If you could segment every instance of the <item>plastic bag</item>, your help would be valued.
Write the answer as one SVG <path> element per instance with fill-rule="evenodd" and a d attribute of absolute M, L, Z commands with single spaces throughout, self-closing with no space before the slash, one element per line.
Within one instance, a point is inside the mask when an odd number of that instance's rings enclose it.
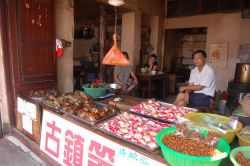
<path fill-rule="evenodd" d="M 202 141 L 203 134 L 197 131 L 192 131 L 191 133 L 190 131 L 189 138 L 190 139 L 194 140 L 198 142 Z"/>
<path fill-rule="evenodd" d="M 226 134 L 227 132 L 227 131 L 222 129 L 217 126 L 213 125 L 215 124 L 211 124 L 204 122 L 200 122 L 192 121 L 182 117 L 183 118 L 179 118 L 178 124 L 180 124 L 184 126 L 187 126 L 189 128 L 197 128 L 207 130 L 211 132 L 217 133 L 222 136 Z"/>
<path fill-rule="evenodd" d="M 232 130 L 237 128 L 238 121 L 238 117 L 237 116 L 233 116 L 227 121 L 223 121 L 218 118 L 205 114 L 201 116 L 203 117 L 202 118 L 203 122 L 208 124 L 209 125 L 213 125 L 211 126 L 217 127 L 223 130 Z"/>
<path fill-rule="evenodd" d="M 206 136 L 203 136 L 203 133 L 199 129 L 192 126 L 192 127 L 189 126 L 185 124 L 177 124 L 176 126 L 176 130 L 175 135 L 180 136 L 184 138 L 186 138 L 197 141 L 199 143 L 203 142 L 207 145 L 209 146 L 216 147 L 216 146 L 218 142 L 221 137 L 221 135 L 214 133 L 210 131 L 208 133 Z"/>
<path fill-rule="evenodd" d="M 220 136 L 219 135 L 212 132 L 209 132 L 206 136 L 204 140 L 204 144 L 205 143 L 210 146 L 216 147 L 220 138 Z"/>
<path fill-rule="evenodd" d="M 176 127 L 175 135 L 180 136 L 186 138 L 188 137 L 188 130 L 185 125 L 179 124 L 177 124 Z"/>
<path fill-rule="evenodd" d="M 108 52 L 105 56 L 102 62 L 104 64 L 108 65 L 121 66 L 125 66 L 129 65 L 129 62 L 127 58 L 126 58 L 118 47 L 117 44 L 117 38 L 115 34 L 113 36 L 114 44 L 113 46 Z"/>

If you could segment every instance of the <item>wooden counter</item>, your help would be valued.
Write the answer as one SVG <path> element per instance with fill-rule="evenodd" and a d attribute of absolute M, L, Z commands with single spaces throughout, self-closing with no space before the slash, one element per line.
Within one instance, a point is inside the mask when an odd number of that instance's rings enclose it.
<path fill-rule="evenodd" d="M 165 165 L 169 165 L 168 164 L 163 157 L 162 153 L 159 147 L 158 149 L 152 151 L 148 150 L 145 149 L 123 140 L 117 138 L 109 134 L 102 131 L 101 131 L 94 126 L 87 125 L 75 120 L 70 117 L 66 115 L 58 115 L 57 113 L 51 112 L 52 113 L 58 116 L 83 128 L 95 133 L 96 134 L 109 140 L 121 145 L 130 149 L 147 157 L 157 161 Z M 102 143 L 105 144 L 105 142 Z"/>
<path fill-rule="evenodd" d="M 55 158 L 50 155 L 43 150 L 45 146 L 52 147 L 46 143 L 48 138 L 54 141 L 58 139 L 61 143 L 60 148 L 66 147 L 64 140 L 70 138 L 68 134 L 73 131 L 72 138 L 76 136 L 83 136 L 84 149 L 83 156 L 84 160 L 89 159 L 90 153 L 95 152 L 96 156 L 100 153 L 99 155 L 103 154 L 103 147 L 114 148 L 118 145 L 130 150 L 126 152 L 132 152 L 138 156 L 143 156 L 147 158 L 147 161 L 153 162 L 153 165 L 168 165 L 163 156 L 160 148 L 152 151 L 142 148 L 126 141 L 120 139 L 111 135 L 100 130 L 95 126 L 91 126 L 87 124 L 82 123 L 64 114 L 54 112 L 57 110 L 54 110 L 39 103 L 41 102 L 33 101 L 36 104 L 40 104 L 41 108 L 41 114 L 43 118 L 42 124 L 43 125 L 39 127 L 42 128 L 40 147 L 43 153 L 48 155 L 47 156 L 51 159 L 60 163 L 60 164 L 64 164 L 64 159 L 65 150 L 60 152 L 59 158 Z M 102 103 L 114 105 L 120 110 L 128 110 L 132 106 L 133 106 L 145 100 L 140 98 L 128 96 L 118 95 L 122 100 L 121 102 L 115 102 L 113 101 L 115 97 L 113 97 L 100 101 Z M 87 146 L 93 141 L 97 141 L 97 145 L 99 142 L 99 153 L 97 149 L 93 151 L 93 146 Z M 231 162 L 227 159 L 220 165 L 227 165 Z M 83 161 L 82 165 L 90 165 L 84 162 Z M 115 155 L 120 152 L 116 150 Z M 53 134 L 57 132 L 57 135 Z M 27 101 L 32 102 L 32 100 Z M 66 134 L 69 130 L 70 132 Z M 105 155 L 103 156 L 107 159 Z M 129 165 L 134 165 L 133 163 Z M 61 134 L 60 137 L 58 134 Z M 133 161 L 136 162 L 137 160 Z"/>
<path fill-rule="evenodd" d="M 83 155 L 84 161 L 89 154 L 85 150 L 89 148 L 86 140 L 91 137 L 90 132 L 98 135 L 100 138 L 96 138 L 96 141 L 103 139 L 114 143 L 107 147 L 114 148 L 116 144 L 127 149 L 129 153 L 134 152 L 139 156 L 143 156 L 147 158 L 147 161 L 151 161 L 158 164 L 156 165 L 167 165 L 167 163 L 163 157 L 160 149 L 159 148 L 155 150 L 151 151 L 140 147 L 111 135 L 100 130 L 97 127 L 82 123 L 64 114 L 56 112 L 56 110 L 45 105 L 38 101 L 23 97 L 22 99 L 33 103 L 41 108 L 40 111 L 42 119 L 42 124 L 39 120 L 39 126 L 36 126 L 41 130 L 39 133 L 39 137 L 36 141 L 40 147 L 44 147 L 47 143 L 46 143 L 48 136 L 52 136 L 51 134 L 57 130 L 50 132 L 52 128 L 54 129 L 57 127 L 58 132 L 60 127 L 60 132 L 61 136 L 57 138 L 59 138 L 62 144 L 67 137 L 64 131 L 67 126 L 72 131 L 74 135 L 81 134 L 85 137 L 84 145 L 84 151 Z M 144 99 L 129 96 L 125 96 L 119 95 L 118 97 L 123 99 L 121 102 L 117 103 L 112 100 L 116 97 L 109 98 L 99 102 L 114 105 L 120 110 L 128 110 L 128 108 L 137 104 L 144 100 Z M 47 154 L 49 158 L 50 158 L 62 164 L 59 160 L 59 158 L 55 158 Z M 48 131 L 49 122 L 52 126 Z M 102 143 L 102 145 L 106 145 L 105 141 L 98 143 Z M 56 137 L 52 138 L 52 142 L 56 140 Z M 78 130 L 74 129 L 75 126 L 78 126 Z M 64 126 L 63 122 L 64 123 L 69 125 Z M 45 153 L 44 149 L 40 149 Z M 54 116 L 50 119 L 52 114 Z M 18 128 L 22 131 L 21 127 Z M 117 155 L 117 149 L 115 153 Z M 60 154 L 64 154 L 61 151 Z M 74 126 L 70 128 L 69 126 Z M 60 146 L 61 148 L 65 146 Z M 62 155 L 58 157 L 63 157 Z M 114 144 L 114 147 L 112 145 Z M 46 145 L 52 147 L 52 146 Z M 93 136 L 92 139 L 93 141 Z M 65 148 L 64 151 L 65 153 Z"/>

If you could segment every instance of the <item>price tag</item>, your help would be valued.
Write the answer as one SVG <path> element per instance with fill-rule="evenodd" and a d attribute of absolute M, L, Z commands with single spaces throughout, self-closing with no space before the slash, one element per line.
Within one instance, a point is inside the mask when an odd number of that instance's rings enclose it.
<path fill-rule="evenodd" d="M 21 113 L 24 113 L 26 109 L 26 105 L 24 104 L 26 104 L 25 101 L 26 100 L 24 100 L 19 97 L 17 97 L 17 111 Z"/>
<path fill-rule="evenodd" d="M 36 110 L 37 112 L 36 107 L 36 105 L 32 103 L 28 102 L 26 102 L 26 107 L 25 114 L 31 118 L 31 119 L 36 120 L 37 116 L 36 118 Z"/>
<path fill-rule="evenodd" d="M 23 129 L 30 133 L 31 134 L 33 134 L 33 130 L 32 119 L 26 115 L 24 113 L 22 116 L 22 125 Z"/>

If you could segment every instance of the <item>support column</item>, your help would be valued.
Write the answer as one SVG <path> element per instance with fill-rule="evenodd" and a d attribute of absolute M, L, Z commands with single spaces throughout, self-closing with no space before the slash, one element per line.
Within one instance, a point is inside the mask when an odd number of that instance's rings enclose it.
<path fill-rule="evenodd" d="M 0 138 L 11 131 L 11 125 L 14 125 L 14 110 L 10 110 L 15 107 L 12 107 L 7 104 L 10 104 L 8 98 L 12 98 L 10 96 L 10 89 L 7 88 L 12 87 L 6 83 L 11 82 L 12 81 L 8 80 L 6 80 L 9 73 L 10 73 L 7 63 L 8 56 L 7 51 L 7 47 L 3 47 L 8 43 L 6 31 L 5 27 L 6 21 L 9 18 L 5 18 L 7 11 L 3 10 L 7 6 L 4 1 L 0 1 L 0 81 L 0 116 L 1 114 L 0 121 Z M 6 94 L 9 93 L 8 95 Z"/>
<path fill-rule="evenodd" d="M 99 29 L 100 35 L 100 41 L 99 39 L 100 45 L 100 60 L 99 58 L 100 63 L 99 61 L 100 67 L 100 74 L 102 74 L 103 76 L 104 72 L 104 65 L 102 63 L 103 59 L 105 55 L 104 54 L 105 38 L 105 26 L 106 22 L 105 21 L 105 17 L 104 17 L 106 14 L 104 6 L 100 6 L 100 31 Z"/>
<path fill-rule="evenodd" d="M 0 124 L 1 122 L 0 127 L 4 127 L 2 128 L 0 128 L 0 136 L 1 138 L 2 134 L 7 134 L 5 133 L 9 132 L 10 128 L 9 114 L 8 112 L 9 110 L 7 100 L 7 93 L 6 84 L 5 79 L 6 81 L 5 72 L 3 58 L 3 45 L 2 35 L 0 31 L 0 81 L 0 113 L 1 115 Z M 2 130 L 3 128 L 3 133 L 2 133 L 1 129 Z"/>
<path fill-rule="evenodd" d="M 141 11 L 137 10 L 138 11 L 123 14 L 122 17 L 122 26 L 121 45 L 121 50 L 124 51 L 128 52 L 129 56 L 129 60 L 135 71 L 136 64 L 137 65 L 139 64 L 140 52 L 140 48 L 141 30 L 141 20 L 142 16 Z"/>
<path fill-rule="evenodd" d="M 152 44 L 153 48 L 152 54 L 153 53 L 157 55 L 157 59 L 159 63 L 159 69 L 162 69 L 162 62 L 163 58 L 162 53 L 162 45 L 164 38 L 164 25 L 165 24 L 161 23 L 165 21 L 159 16 L 155 16 L 151 18 L 151 30 L 150 43 Z"/>
<path fill-rule="evenodd" d="M 63 93 L 65 93 L 72 92 L 74 87 L 73 80 L 73 35 L 74 15 L 74 10 L 75 9 L 70 6 L 69 0 L 65 1 L 66 0 L 57 0 L 56 3 L 56 9 L 55 7 L 56 13 L 55 21 L 56 27 L 56 37 L 62 39 L 64 39 L 70 42 L 71 42 L 71 47 L 67 47 L 63 49 L 63 53 L 62 57 L 58 58 L 57 61 L 57 86 L 59 91 Z"/>

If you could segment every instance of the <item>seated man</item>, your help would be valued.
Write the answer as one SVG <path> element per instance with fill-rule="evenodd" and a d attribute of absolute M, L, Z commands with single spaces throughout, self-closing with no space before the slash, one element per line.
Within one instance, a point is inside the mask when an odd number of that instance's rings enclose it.
<path fill-rule="evenodd" d="M 195 106 L 200 107 L 205 107 L 210 106 L 211 102 L 211 98 L 214 96 L 215 88 L 216 88 L 215 81 L 215 77 L 213 69 L 208 65 L 206 63 L 207 53 L 202 50 L 197 50 L 192 54 L 193 61 L 196 66 L 191 72 L 188 86 L 186 86 L 180 87 L 180 92 L 177 96 L 177 97 L 174 103 L 176 105 L 180 105 L 185 106 L 187 105 L 191 107 Z"/>
<path fill-rule="evenodd" d="M 138 80 L 135 74 L 132 69 L 132 66 L 130 65 L 126 66 L 116 66 L 114 70 L 114 81 L 118 84 L 122 86 L 123 93 L 129 95 L 127 94 L 131 94 L 132 90 L 135 88 L 138 83 Z M 129 58 L 128 54 L 127 52 L 123 52 L 123 53 L 128 60 Z"/>

